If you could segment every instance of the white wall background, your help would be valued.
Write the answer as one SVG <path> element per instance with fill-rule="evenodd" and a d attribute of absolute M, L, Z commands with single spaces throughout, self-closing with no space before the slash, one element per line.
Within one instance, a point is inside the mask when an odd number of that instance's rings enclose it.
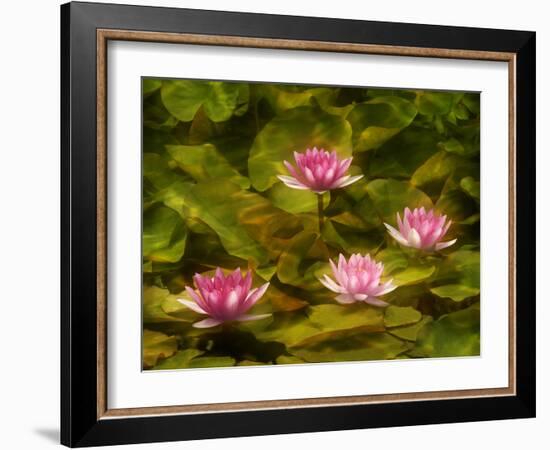
<path fill-rule="evenodd" d="M 1 239 L 0 276 L 0 296 L 2 303 L 0 322 L 0 447 L 12 449 L 27 448 L 36 450 L 57 445 L 59 414 L 59 54 L 59 0 L 6 1 L 2 6 L 0 36 L 2 55 L 0 119 L 0 191 L 1 195 L 0 232 Z M 296 448 L 332 449 L 341 447 L 360 448 L 455 449 L 497 447 L 502 450 L 524 447 L 542 448 L 548 440 L 546 431 L 550 424 L 550 361 L 546 343 L 550 342 L 550 309 L 543 283 L 549 269 L 550 240 L 544 239 L 550 215 L 546 209 L 550 180 L 546 172 L 550 168 L 549 137 L 546 133 L 548 116 L 546 105 L 550 100 L 550 64 L 549 60 L 550 38 L 545 3 L 533 0 L 513 1 L 489 2 L 462 0 L 451 4 L 437 0 L 363 2 L 355 0 L 315 1 L 278 0 L 273 2 L 262 2 L 251 0 L 162 0 L 133 0 L 129 3 L 211 9 L 454 25 L 533 30 L 537 32 L 537 126 L 538 244 L 537 248 L 538 302 L 538 419 L 293 435 L 260 437 L 133 446 L 125 448 L 192 449 L 217 449 L 222 445 L 229 450 Z"/>

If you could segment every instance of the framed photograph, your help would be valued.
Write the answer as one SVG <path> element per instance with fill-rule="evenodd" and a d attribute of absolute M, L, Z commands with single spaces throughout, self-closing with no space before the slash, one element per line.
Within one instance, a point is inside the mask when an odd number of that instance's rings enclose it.
<path fill-rule="evenodd" d="M 62 281 L 62 443 L 71 447 L 535 417 L 535 33 L 531 32 L 70 2 L 61 7 L 62 39 Z"/>

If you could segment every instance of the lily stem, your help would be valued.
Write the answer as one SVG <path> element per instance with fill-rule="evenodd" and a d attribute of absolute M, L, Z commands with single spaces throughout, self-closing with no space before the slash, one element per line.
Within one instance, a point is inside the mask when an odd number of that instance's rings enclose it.
<path fill-rule="evenodd" d="M 322 233 L 323 221 L 323 195 L 321 194 L 317 194 L 318 206 L 318 215 L 319 229 L 319 233 Z"/>

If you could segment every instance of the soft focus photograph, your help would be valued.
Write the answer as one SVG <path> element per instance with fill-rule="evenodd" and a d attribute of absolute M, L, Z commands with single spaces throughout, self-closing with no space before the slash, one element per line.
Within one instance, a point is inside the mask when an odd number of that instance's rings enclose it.
<path fill-rule="evenodd" d="M 142 78 L 142 362 L 144 370 L 161 370 L 480 356 L 480 93 L 352 86 L 305 85 L 186 79 Z"/>

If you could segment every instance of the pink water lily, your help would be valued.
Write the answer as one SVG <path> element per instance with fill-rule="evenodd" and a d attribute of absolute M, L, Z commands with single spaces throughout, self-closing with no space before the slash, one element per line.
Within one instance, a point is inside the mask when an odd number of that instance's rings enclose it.
<path fill-rule="evenodd" d="M 200 314 L 208 315 L 209 317 L 192 325 L 197 328 L 210 328 L 226 322 L 258 320 L 270 316 L 270 314 L 251 315 L 246 313 L 262 296 L 268 288 L 269 283 L 264 284 L 258 288 L 251 289 L 252 283 L 252 272 L 248 270 L 244 278 L 239 268 L 226 276 L 218 266 L 214 277 L 210 278 L 196 273 L 193 278 L 197 291 L 188 286 L 184 287 L 192 300 L 178 299 L 178 301 L 190 309 Z"/>
<path fill-rule="evenodd" d="M 447 215 L 437 215 L 433 210 L 426 211 L 424 207 L 419 208 L 415 208 L 412 212 L 409 208 L 405 208 L 402 221 L 398 212 L 396 216 L 399 230 L 386 223 L 384 224 L 392 237 L 398 242 L 404 246 L 426 250 L 441 250 L 454 244 L 458 239 L 441 242 L 441 240 L 447 232 L 452 222 L 451 220 L 447 221 Z"/>
<path fill-rule="evenodd" d="M 381 300 L 377 297 L 387 294 L 398 287 L 393 285 L 391 280 L 381 284 L 380 278 L 384 269 L 382 262 L 377 262 L 368 255 L 353 254 L 347 262 L 344 256 L 340 253 L 337 267 L 331 259 L 329 260 L 336 282 L 327 275 L 318 280 L 326 287 L 339 295 L 334 298 L 338 302 L 344 304 L 354 303 L 360 301 L 376 306 L 384 307 L 389 304 Z"/>
<path fill-rule="evenodd" d="M 294 152 L 294 156 L 297 167 L 285 160 L 284 165 L 292 176 L 279 175 L 278 178 L 287 186 L 294 189 L 309 190 L 318 194 L 322 194 L 330 190 L 344 187 L 350 185 L 363 177 L 363 175 L 352 176 L 346 174 L 352 161 L 352 157 L 341 160 L 338 157 L 336 151 L 329 152 L 315 147 L 312 149 L 307 149 L 305 153 Z"/>

